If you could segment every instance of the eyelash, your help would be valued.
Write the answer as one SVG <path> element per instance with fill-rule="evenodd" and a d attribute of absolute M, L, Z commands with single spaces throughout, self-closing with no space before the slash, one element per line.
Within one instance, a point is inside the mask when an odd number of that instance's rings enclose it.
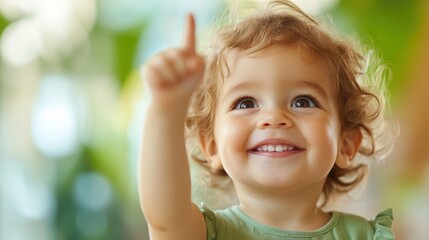
<path fill-rule="evenodd" d="M 305 95 L 299 95 L 292 100 L 291 105 L 297 100 L 300 99 L 305 98 L 313 102 L 315 106 L 316 107 L 320 107 L 320 103 L 319 102 L 316 98 L 311 95 L 307 95 L 309 94 Z"/>
<path fill-rule="evenodd" d="M 297 100 L 303 98 L 305 98 L 313 102 L 315 106 L 316 107 L 320 107 L 320 103 L 319 102 L 316 98 L 311 95 L 307 94 L 303 95 L 299 95 L 292 100 L 290 104 L 291 105 Z M 237 104 L 241 102 L 242 101 L 247 99 L 256 101 L 253 97 L 246 95 L 242 95 L 244 96 L 239 97 L 231 104 L 230 111 L 232 110 L 236 110 Z"/>
<path fill-rule="evenodd" d="M 238 110 L 237 105 L 238 104 L 244 100 L 248 99 L 251 100 L 256 101 L 255 98 L 252 97 L 247 95 L 242 95 L 244 96 L 239 97 L 231 104 L 230 111 L 234 110 Z"/>

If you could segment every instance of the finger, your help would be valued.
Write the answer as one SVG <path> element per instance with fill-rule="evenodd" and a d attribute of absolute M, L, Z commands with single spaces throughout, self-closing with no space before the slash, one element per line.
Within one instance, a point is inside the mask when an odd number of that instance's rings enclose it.
<path fill-rule="evenodd" d="M 165 86 L 169 85 L 173 82 L 175 77 L 172 69 L 167 59 L 161 54 L 158 55 L 153 57 L 151 61 L 147 64 L 145 66 L 144 71 L 145 69 L 145 74 L 150 85 L 157 87 Z"/>
<path fill-rule="evenodd" d="M 195 53 L 195 20 L 193 15 L 188 13 L 187 18 L 184 36 L 184 49 L 189 53 Z"/>
<path fill-rule="evenodd" d="M 176 77 L 178 78 L 182 78 L 186 73 L 185 59 L 185 55 L 183 51 L 184 50 L 176 49 L 170 49 L 165 52 L 165 56 L 168 61 L 170 66 L 172 67 Z"/>
<path fill-rule="evenodd" d="M 192 74 L 194 78 L 202 78 L 202 77 L 204 73 L 205 64 L 204 59 L 198 56 L 193 56 L 195 57 L 188 58 L 185 64 L 186 64 L 186 66 L 188 73 Z"/>
<path fill-rule="evenodd" d="M 160 75 L 164 82 L 174 82 L 176 77 L 174 72 L 174 68 L 169 60 L 165 55 L 165 53 L 164 53 L 162 54 L 161 54 L 157 57 L 153 59 L 152 64 L 152 65 Z"/>
<path fill-rule="evenodd" d="M 162 81 L 160 78 L 160 76 L 161 75 L 157 74 L 156 68 L 155 70 L 152 66 L 146 64 L 142 66 L 141 71 L 141 75 L 143 79 L 143 80 L 147 82 L 151 88 L 159 88 L 162 84 L 161 85 Z"/>

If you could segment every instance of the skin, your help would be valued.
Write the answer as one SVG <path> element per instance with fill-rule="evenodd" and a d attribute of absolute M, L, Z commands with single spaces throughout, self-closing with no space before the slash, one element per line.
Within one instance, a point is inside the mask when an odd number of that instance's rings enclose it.
<path fill-rule="evenodd" d="M 151 239 L 205 239 L 206 233 L 204 218 L 198 209 L 191 201 L 191 189 L 189 169 L 185 148 L 184 131 L 185 118 L 191 94 L 198 85 L 204 73 L 204 60 L 195 52 L 195 24 L 193 16 L 188 15 L 184 44 L 180 48 L 169 49 L 154 56 L 142 67 L 142 76 L 147 82 L 152 94 L 152 99 L 149 106 L 142 139 L 141 156 L 139 171 L 139 190 L 141 207 L 148 223 Z"/>
<path fill-rule="evenodd" d="M 247 51 L 236 51 L 231 54 L 229 64 L 232 72 L 221 88 L 216 111 L 214 139 L 206 147 L 206 152 L 213 162 L 223 167 L 233 181 L 242 210 L 259 222 L 284 229 L 303 230 L 314 230 L 325 225 L 331 216 L 317 208 L 317 202 L 321 194 L 327 175 L 335 164 L 346 168 L 356 149 L 355 143 L 348 144 L 341 131 L 336 104 L 335 92 L 332 88 L 331 78 L 324 64 L 313 53 L 294 44 L 273 46 L 267 49 L 253 53 L 254 48 Z M 275 146 L 295 147 L 291 151 L 271 152 L 256 150 L 261 144 Z M 292 214 L 293 218 L 284 218 Z M 241 104 L 247 108 L 240 109 Z M 356 141 L 361 141 L 359 135 Z"/>
<path fill-rule="evenodd" d="M 327 174 L 335 163 L 340 167 L 348 167 L 360 143 L 361 136 L 359 131 L 340 132 L 334 94 L 329 83 L 329 75 L 324 69 L 324 65 L 305 50 L 301 54 L 295 45 L 274 46 L 256 54 L 238 51 L 229 56 L 232 72 L 222 87 L 217 105 L 214 137 L 202 143 L 203 149 L 212 165 L 224 168 L 233 180 L 243 211 L 256 220 L 264 224 L 284 229 L 311 230 L 323 226 L 331 217 L 316 207 Z M 204 218 L 198 209 L 191 201 L 191 185 L 184 138 L 184 125 L 190 97 L 202 78 L 204 71 L 204 60 L 195 52 L 195 25 L 193 16 L 189 14 L 183 47 L 167 50 L 152 57 L 143 67 L 143 75 L 152 93 L 144 129 L 139 170 L 139 185 L 141 206 L 149 226 L 151 239 L 206 239 L 206 228 Z M 254 150 L 260 143 L 273 144 L 286 144 L 296 148 L 286 153 L 262 153 Z M 246 101 L 236 101 L 243 93 L 253 98 Z M 312 95 L 317 101 L 307 98 L 302 95 Z M 235 109 L 236 105 L 251 108 Z M 312 60 L 302 58 L 308 54 Z"/>

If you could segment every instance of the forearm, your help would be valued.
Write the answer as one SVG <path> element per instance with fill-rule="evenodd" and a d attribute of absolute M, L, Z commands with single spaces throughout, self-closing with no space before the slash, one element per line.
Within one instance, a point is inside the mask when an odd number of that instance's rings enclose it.
<path fill-rule="evenodd" d="M 147 219 L 150 224 L 159 228 L 166 228 L 176 226 L 178 221 L 186 220 L 186 217 L 191 217 L 192 208 L 191 197 L 191 189 L 189 167 L 186 153 L 184 135 L 184 124 L 186 111 L 181 105 L 168 111 L 162 110 L 151 104 L 148 111 L 143 134 L 140 164 L 140 195 L 142 208 Z"/>
<path fill-rule="evenodd" d="M 153 56 L 142 68 L 142 76 L 146 81 L 152 94 L 152 100 L 148 111 L 143 133 L 139 171 L 139 182 L 140 202 L 148 224 L 152 239 L 204 239 L 206 235 L 204 218 L 197 207 L 191 203 L 191 188 L 189 168 L 185 146 L 184 126 L 189 99 L 199 84 L 204 74 L 204 60 L 195 52 L 195 23 L 192 15 L 188 15 L 184 43 L 182 47 L 168 49 Z"/>

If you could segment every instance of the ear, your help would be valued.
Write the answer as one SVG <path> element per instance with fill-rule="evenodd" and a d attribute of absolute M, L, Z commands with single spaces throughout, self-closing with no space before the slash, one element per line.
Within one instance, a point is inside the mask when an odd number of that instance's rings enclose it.
<path fill-rule="evenodd" d="M 350 166 L 353 159 L 361 144 L 362 138 L 362 134 L 360 130 L 361 129 L 352 129 L 350 130 L 344 131 L 340 140 L 339 154 L 338 155 L 336 161 L 336 165 L 340 168 L 344 169 L 349 167 Z"/>
<path fill-rule="evenodd" d="M 218 155 L 217 145 L 213 137 L 209 137 L 209 139 L 206 139 L 200 138 L 200 144 L 202 148 L 204 154 L 208 162 L 211 169 L 218 171 L 223 170 L 222 162 L 221 164 L 219 153 Z"/>

